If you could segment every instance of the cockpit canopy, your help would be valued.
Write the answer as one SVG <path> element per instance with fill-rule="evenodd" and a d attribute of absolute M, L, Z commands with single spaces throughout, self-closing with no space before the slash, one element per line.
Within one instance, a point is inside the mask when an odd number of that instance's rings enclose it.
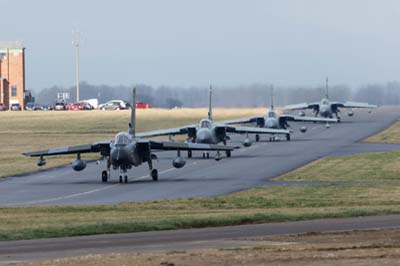
<path fill-rule="evenodd" d="M 276 118 L 277 116 L 276 112 L 272 111 L 270 111 L 269 113 L 268 111 L 267 117 L 270 118 Z"/>
<path fill-rule="evenodd" d="M 130 135 L 126 133 L 122 132 L 122 133 L 117 134 L 115 138 L 115 145 L 122 146 L 127 145 L 129 143 L 130 139 Z"/>
<path fill-rule="evenodd" d="M 328 99 L 322 99 L 321 102 L 322 105 L 328 105 L 329 103 Z"/>
<path fill-rule="evenodd" d="M 210 129 L 212 125 L 212 122 L 208 119 L 204 119 L 200 121 L 200 128 L 208 128 Z"/>

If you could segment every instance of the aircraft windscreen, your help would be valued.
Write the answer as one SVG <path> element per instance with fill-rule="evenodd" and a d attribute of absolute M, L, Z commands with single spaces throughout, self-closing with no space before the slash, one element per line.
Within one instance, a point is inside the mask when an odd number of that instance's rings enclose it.
<path fill-rule="evenodd" d="M 327 99 L 323 99 L 321 103 L 324 105 L 328 105 L 329 103 Z"/>
<path fill-rule="evenodd" d="M 272 118 L 276 117 L 276 113 L 271 111 L 271 112 L 268 113 L 268 117 Z"/>
<path fill-rule="evenodd" d="M 208 120 L 202 120 L 200 123 L 200 127 L 203 128 L 211 128 L 211 122 Z"/>
<path fill-rule="evenodd" d="M 127 145 L 129 143 L 129 139 L 127 135 L 125 134 L 119 134 L 116 136 L 115 143 L 117 145 Z"/>

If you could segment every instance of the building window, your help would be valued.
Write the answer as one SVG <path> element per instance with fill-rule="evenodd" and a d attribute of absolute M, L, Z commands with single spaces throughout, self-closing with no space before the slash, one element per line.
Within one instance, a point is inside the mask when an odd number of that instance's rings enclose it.
<path fill-rule="evenodd" d="M 12 97 L 16 97 L 17 95 L 17 87 L 16 86 L 12 86 L 11 89 L 11 95 Z"/>

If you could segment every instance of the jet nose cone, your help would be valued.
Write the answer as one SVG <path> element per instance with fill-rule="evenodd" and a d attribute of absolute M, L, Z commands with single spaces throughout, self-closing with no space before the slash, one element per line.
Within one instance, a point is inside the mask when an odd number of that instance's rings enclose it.
<path fill-rule="evenodd" d="M 330 113 L 329 107 L 327 107 L 323 106 L 322 108 L 321 106 L 320 114 L 323 116 L 328 116 Z"/>
<path fill-rule="evenodd" d="M 269 128 L 276 128 L 278 127 L 278 123 L 274 120 L 268 119 L 265 124 L 266 127 Z"/>
<path fill-rule="evenodd" d="M 202 129 L 197 132 L 196 141 L 198 143 L 210 143 L 212 139 L 211 131 Z"/>
<path fill-rule="evenodd" d="M 126 161 L 127 161 L 128 154 L 126 150 L 122 147 L 116 147 L 112 149 L 110 156 L 111 160 L 114 165 L 118 165 L 122 164 Z"/>

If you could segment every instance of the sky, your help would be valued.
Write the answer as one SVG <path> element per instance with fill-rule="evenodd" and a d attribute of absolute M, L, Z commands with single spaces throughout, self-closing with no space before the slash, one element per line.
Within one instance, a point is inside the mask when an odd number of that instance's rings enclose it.
<path fill-rule="evenodd" d="M 241 0 L 158 0 L 134 1 L 114 0 L 110 1 L 96 0 L 0 0 L 0 41 L 21 40 L 26 48 L 26 88 L 37 90 L 55 85 L 72 86 L 75 80 L 74 59 L 74 48 L 72 44 L 72 33 L 74 29 L 81 33 L 80 61 L 80 79 L 92 84 L 127 85 L 142 83 L 154 86 L 207 86 L 211 83 L 216 86 L 234 86 L 265 83 L 271 83 L 281 86 L 317 86 L 324 83 L 325 77 L 329 76 L 331 83 L 358 86 L 365 84 L 399 80 L 400 66 L 400 1 L 394 0 Z"/>

